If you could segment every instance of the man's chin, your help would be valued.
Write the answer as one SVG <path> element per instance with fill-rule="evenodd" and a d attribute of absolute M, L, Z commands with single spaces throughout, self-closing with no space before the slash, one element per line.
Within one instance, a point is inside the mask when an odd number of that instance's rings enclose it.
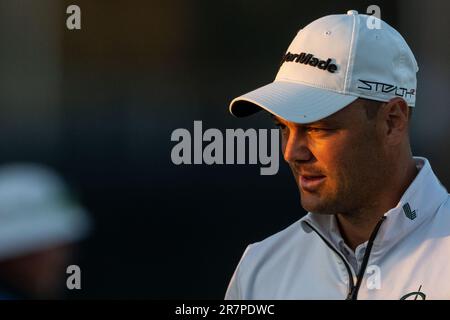
<path fill-rule="evenodd" d="M 307 194 L 301 193 L 300 197 L 301 199 L 301 204 L 305 211 L 311 212 L 319 214 L 334 214 L 334 211 L 328 203 L 316 195 Z"/>

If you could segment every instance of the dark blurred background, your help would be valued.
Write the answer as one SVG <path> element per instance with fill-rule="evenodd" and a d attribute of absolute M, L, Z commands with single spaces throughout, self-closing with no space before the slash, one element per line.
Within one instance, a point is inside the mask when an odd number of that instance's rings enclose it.
<path fill-rule="evenodd" d="M 47 164 L 58 170 L 73 187 L 81 201 L 91 212 L 96 229 L 83 244 L 83 255 L 78 259 L 82 272 L 82 290 L 68 293 L 70 298 L 222 298 L 235 267 L 247 244 L 260 240 L 288 226 L 304 214 L 295 184 L 286 165 L 282 163 L 276 176 L 260 176 L 259 165 L 205 165 L 177 166 L 171 163 L 170 152 L 175 143 L 169 138 L 175 128 L 186 128 L 193 133 L 193 120 L 203 120 L 203 128 L 270 128 L 270 122 L 262 115 L 244 119 L 234 119 L 227 111 L 228 102 L 236 96 L 273 81 L 282 55 L 299 29 L 319 17 L 354 9 L 364 14 L 371 3 L 381 7 L 381 18 L 401 32 L 414 52 L 419 64 L 417 107 L 413 118 L 412 143 L 414 155 L 427 157 L 444 185 L 450 188 L 450 129 L 449 86 L 450 82 L 449 1 L 272 1 L 264 0 L 192 1 L 32 0 L 0 0 L 0 162 L 29 161 Z M 66 9 L 71 3 L 81 7 L 81 30 L 68 30 Z"/>

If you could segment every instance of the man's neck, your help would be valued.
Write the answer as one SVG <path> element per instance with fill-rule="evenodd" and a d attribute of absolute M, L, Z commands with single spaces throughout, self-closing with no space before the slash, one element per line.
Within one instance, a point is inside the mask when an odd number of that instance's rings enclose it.
<path fill-rule="evenodd" d="M 403 171 L 404 172 L 398 171 L 399 175 L 396 179 L 397 183 L 390 184 L 392 187 L 388 189 L 386 188 L 383 193 L 370 203 L 370 205 L 360 209 L 356 212 L 341 214 L 336 215 L 338 225 L 342 236 L 346 244 L 353 250 L 355 250 L 357 246 L 369 240 L 369 239 L 377 224 L 387 211 L 396 206 L 401 197 L 418 173 L 414 160 L 412 157 Z"/>

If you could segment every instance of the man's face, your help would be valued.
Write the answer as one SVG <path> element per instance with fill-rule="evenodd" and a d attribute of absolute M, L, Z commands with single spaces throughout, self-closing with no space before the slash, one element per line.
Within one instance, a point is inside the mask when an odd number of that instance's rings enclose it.
<path fill-rule="evenodd" d="M 363 100 L 358 99 L 347 107 L 324 119 L 310 124 L 298 124 L 274 117 L 275 123 L 280 127 L 282 139 L 282 152 L 292 171 L 300 191 L 301 203 L 304 209 L 311 212 L 325 214 L 352 213 L 362 206 L 369 206 L 383 186 L 383 174 L 386 170 L 386 163 L 383 150 L 383 145 L 377 134 L 377 118 L 371 120 L 367 118 Z"/>

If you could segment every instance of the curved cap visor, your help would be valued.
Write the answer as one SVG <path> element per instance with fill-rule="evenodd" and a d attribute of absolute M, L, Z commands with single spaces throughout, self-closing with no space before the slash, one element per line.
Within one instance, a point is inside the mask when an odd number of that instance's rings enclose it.
<path fill-rule="evenodd" d="M 314 122 L 325 118 L 342 109 L 357 99 L 357 96 L 347 95 L 324 89 L 320 89 L 302 84 L 282 81 L 276 81 L 236 98 L 231 103 L 229 109 L 232 114 L 237 117 L 244 117 L 255 113 L 263 109 L 285 120 L 301 124 Z"/>

